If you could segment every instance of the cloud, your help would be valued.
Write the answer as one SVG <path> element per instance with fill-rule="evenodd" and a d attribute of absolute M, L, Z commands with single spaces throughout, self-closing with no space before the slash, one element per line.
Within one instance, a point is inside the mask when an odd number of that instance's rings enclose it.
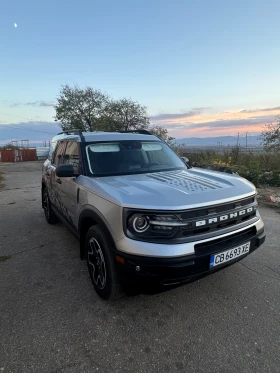
<path fill-rule="evenodd" d="M 154 119 L 154 121 L 170 119 L 177 119 L 191 117 L 201 114 L 201 111 L 199 110 L 194 110 L 194 109 L 187 112 L 181 113 L 174 113 L 176 114 L 170 113 L 166 113 L 155 115 L 150 117 L 153 122 Z"/>
<path fill-rule="evenodd" d="M 256 117 L 246 119 L 224 120 L 226 119 L 220 120 L 207 122 L 195 123 L 191 123 L 186 127 L 189 128 L 195 128 L 208 127 L 213 129 L 223 127 L 229 128 L 230 127 L 239 127 L 243 126 L 249 128 L 247 127 L 259 125 L 265 123 L 271 122 L 276 118 L 269 116 L 261 116 L 257 118 L 254 118 Z"/>
<path fill-rule="evenodd" d="M 244 132 L 248 131 L 256 133 L 262 132 L 264 126 L 268 123 L 275 122 L 276 117 L 280 116 L 280 107 L 270 107 L 272 108 L 239 110 L 237 111 L 209 112 L 201 110 L 204 108 L 194 108 L 184 113 L 161 114 L 151 117 L 151 121 L 153 125 L 158 125 L 167 128 L 172 136 L 179 138 L 185 136 L 192 136 L 194 135 L 211 136 L 235 134 L 238 132 Z"/>
<path fill-rule="evenodd" d="M 195 108 L 192 108 L 192 110 L 197 111 L 201 111 L 199 112 L 205 111 L 213 108 L 211 107 L 199 107 Z"/>
<path fill-rule="evenodd" d="M 183 113 L 163 113 L 156 115 L 151 116 L 150 119 L 156 121 L 162 120 L 175 119 L 186 118 L 200 115 L 201 114 L 205 111 L 209 109 L 211 109 L 211 107 L 198 107 L 196 108 L 192 108 L 191 110 L 182 112 Z"/>
<path fill-rule="evenodd" d="M 258 120 L 258 118 L 262 118 L 269 121 L 273 120 L 276 116 L 280 114 L 280 107 L 274 107 L 276 108 L 259 109 L 259 111 L 255 110 L 229 111 L 220 112 L 212 113 L 203 113 L 198 111 L 192 110 L 184 113 L 160 114 L 156 116 L 151 116 L 151 121 L 157 124 L 162 125 L 179 124 L 177 123 L 183 124 L 213 122 L 225 122 L 237 120 Z"/>
<path fill-rule="evenodd" d="M 25 102 L 27 103 L 18 102 L 14 103 L 9 107 L 26 106 L 43 107 L 52 107 L 54 106 L 54 102 L 50 101 L 46 101 L 40 100 L 41 101 Z"/>
<path fill-rule="evenodd" d="M 11 103 L 10 107 L 15 107 L 20 106 L 23 104 L 18 102 L 17 102 L 12 104 Z"/>
<path fill-rule="evenodd" d="M 1 142 L 4 143 L 10 140 L 17 140 L 19 141 L 23 139 L 27 139 L 31 142 L 36 141 L 48 140 L 55 136 L 59 132 L 61 132 L 61 128 L 59 127 L 58 123 L 54 122 L 38 121 L 26 121 L 28 122 L 12 123 L 0 124 Z"/>
<path fill-rule="evenodd" d="M 256 113 L 261 112 L 272 111 L 279 110 L 280 112 L 280 105 L 279 107 L 269 108 L 261 109 L 245 110 L 240 111 L 240 113 Z"/>
<path fill-rule="evenodd" d="M 49 101 L 37 101 L 33 102 L 29 102 L 25 104 L 28 106 L 32 106 L 47 107 L 53 107 L 54 105 L 54 103 Z"/>
<path fill-rule="evenodd" d="M 183 123 L 169 124 L 163 126 L 171 130 L 180 129 L 195 129 L 208 128 L 214 130 L 218 128 L 223 128 L 246 127 L 250 131 L 250 127 L 254 127 L 257 125 L 264 125 L 262 124 L 275 121 L 275 117 L 271 116 L 261 116 L 257 118 L 254 117 L 246 119 L 235 119 L 227 120 L 225 119 L 213 121 L 207 121 L 198 123 L 194 123 L 190 122 L 187 124 Z"/>

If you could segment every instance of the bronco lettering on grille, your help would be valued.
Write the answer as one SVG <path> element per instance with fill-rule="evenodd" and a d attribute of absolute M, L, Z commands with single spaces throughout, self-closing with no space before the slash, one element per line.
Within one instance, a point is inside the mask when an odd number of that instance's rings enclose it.
<path fill-rule="evenodd" d="M 255 211 L 256 209 L 256 207 L 250 207 L 245 209 L 237 211 L 224 215 L 217 217 L 215 217 L 198 221 L 195 223 L 196 227 L 208 225 L 210 225 L 214 223 L 222 222 L 226 221 L 230 219 L 236 218 L 239 216 L 243 216 L 251 213 Z"/>

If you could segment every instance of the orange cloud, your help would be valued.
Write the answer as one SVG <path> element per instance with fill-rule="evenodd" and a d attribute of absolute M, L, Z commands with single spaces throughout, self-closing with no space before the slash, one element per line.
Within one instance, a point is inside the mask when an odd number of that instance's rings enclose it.
<path fill-rule="evenodd" d="M 203 127 L 186 129 L 178 130 L 174 130 L 170 129 L 169 131 L 171 135 L 177 138 L 180 137 L 209 137 L 222 136 L 237 135 L 238 132 L 243 133 L 247 131 L 248 130 L 251 134 L 254 133 L 261 133 L 265 125 L 265 123 L 261 125 L 251 126 L 249 128 L 245 126 L 236 127 L 232 128 L 218 128 L 213 130 L 213 128 L 209 126 L 205 126 Z"/>
<path fill-rule="evenodd" d="M 218 112 L 214 113 L 201 111 L 193 109 L 188 112 L 180 114 L 161 114 L 157 116 L 153 116 L 151 119 L 153 123 L 168 128 L 172 136 L 176 137 L 201 136 L 210 136 L 235 135 L 239 132 L 243 132 L 247 131 L 256 133 L 260 133 L 266 124 L 275 121 L 275 118 L 280 115 L 280 107 L 274 107 L 276 108 L 271 108 L 248 110 L 230 111 Z"/>

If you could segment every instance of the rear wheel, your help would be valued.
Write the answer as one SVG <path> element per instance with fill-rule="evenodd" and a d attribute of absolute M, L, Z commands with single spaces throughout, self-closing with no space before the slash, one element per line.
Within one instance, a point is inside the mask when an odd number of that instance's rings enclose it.
<path fill-rule="evenodd" d="M 122 292 L 119 277 L 114 259 L 114 256 L 111 250 L 110 243 L 103 231 L 99 226 L 93 226 L 87 231 L 86 242 L 86 254 L 89 273 L 94 287 L 98 295 L 105 300 L 111 300 L 119 298 L 122 294 Z"/>
<path fill-rule="evenodd" d="M 46 219 L 49 224 L 56 224 L 58 221 L 58 219 L 53 210 L 49 198 L 46 187 L 45 189 L 44 187 L 42 195 L 43 203 L 43 207 Z"/>

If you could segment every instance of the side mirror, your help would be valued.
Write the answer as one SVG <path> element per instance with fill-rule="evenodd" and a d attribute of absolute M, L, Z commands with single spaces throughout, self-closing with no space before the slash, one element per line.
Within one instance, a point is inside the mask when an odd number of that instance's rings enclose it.
<path fill-rule="evenodd" d="M 189 159 L 185 157 L 181 157 L 182 161 L 189 167 L 190 167 L 190 163 Z"/>
<path fill-rule="evenodd" d="M 61 177 L 72 177 L 74 176 L 74 172 L 73 165 L 71 164 L 61 164 L 56 167 L 56 176 Z"/>

